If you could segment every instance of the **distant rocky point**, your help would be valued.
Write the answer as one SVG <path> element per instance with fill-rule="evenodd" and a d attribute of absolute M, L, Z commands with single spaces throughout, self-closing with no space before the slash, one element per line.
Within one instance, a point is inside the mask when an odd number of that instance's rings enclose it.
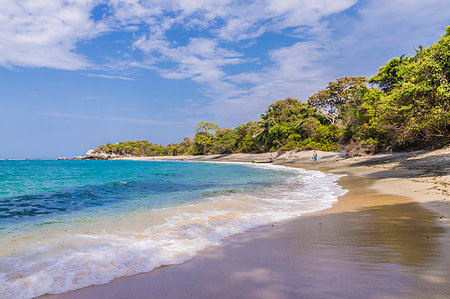
<path fill-rule="evenodd" d="M 83 160 L 104 160 L 113 159 L 118 157 L 116 154 L 112 153 L 111 154 L 103 152 L 98 152 L 96 151 L 91 149 L 86 152 L 85 157 L 80 158 Z"/>
<path fill-rule="evenodd" d="M 58 157 L 57 160 L 107 160 L 112 159 L 120 157 L 119 156 L 113 153 L 109 154 L 110 153 L 100 152 L 95 152 L 97 151 L 91 149 L 86 152 L 85 156 L 74 156 L 73 158 L 67 157 Z"/>

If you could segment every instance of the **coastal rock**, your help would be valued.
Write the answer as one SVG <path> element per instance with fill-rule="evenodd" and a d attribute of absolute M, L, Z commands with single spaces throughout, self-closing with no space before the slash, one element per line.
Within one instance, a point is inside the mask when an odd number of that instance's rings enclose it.
<path fill-rule="evenodd" d="M 92 157 L 95 153 L 96 152 L 92 149 L 91 149 L 87 151 L 85 155 L 87 157 Z"/>
<path fill-rule="evenodd" d="M 103 152 L 97 152 L 94 150 L 91 149 L 87 151 L 84 157 L 81 157 L 80 155 L 80 159 L 87 160 L 106 160 L 111 159 L 119 157 L 118 156 L 114 154 L 110 154 Z M 74 158 L 77 159 L 77 157 Z"/>
<path fill-rule="evenodd" d="M 98 154 L 97 158 L 100 159 L 105 160 L 109 158 L 108 154 L 104 153 L 99 153 L 101 154 Z"/>

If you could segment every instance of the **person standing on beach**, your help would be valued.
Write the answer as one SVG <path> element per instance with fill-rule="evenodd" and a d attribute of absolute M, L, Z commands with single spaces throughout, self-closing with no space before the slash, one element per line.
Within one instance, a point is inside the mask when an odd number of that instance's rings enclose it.
<path fill-rule="evenodd" d="M 317 156 L 318 158 L 317 153 L 315 150 L 313 153 L 313 158 L 314 162 L 317 162 Z"/>

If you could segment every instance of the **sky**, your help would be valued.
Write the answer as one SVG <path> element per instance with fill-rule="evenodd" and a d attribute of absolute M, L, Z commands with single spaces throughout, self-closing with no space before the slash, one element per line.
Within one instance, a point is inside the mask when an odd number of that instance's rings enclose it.
<path fill-rule="evenodd" d="M 304 102 L 314 93 L 325 88 L 328 82 L 344 76 L 373 76 L 390 58 L 414 54 L 419 45 L 428 46 L 439 39 L 450 22 L 450 6 L 447 0 L 378 0 L 374 1 L 340 0 L 270 0 L 248 1 L 214 0 L 109 0 L 0 0 L 0 132 L 0 158 L 54 158 L 60 156 L 82 155 L 88 150 L 101 144 L 132 140 L 146 140 L 164 145 L 193 135 L 196 124 L 201 121 L 213 122 L 222 127 L 233 128 L 245 122 L 257 120 L 271 103 L 289 97 L 297 98 Z"/>

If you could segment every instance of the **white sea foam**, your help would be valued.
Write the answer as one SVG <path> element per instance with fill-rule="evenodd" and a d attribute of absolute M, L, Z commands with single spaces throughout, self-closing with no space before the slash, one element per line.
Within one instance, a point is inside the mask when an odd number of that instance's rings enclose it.
<path fill-rule="evenodd" d="M 98 219 L 85 223 L 65 224 L 57 223 L 23 235 L 12 237 L 10 244 L 5 244 L 0 253 L 5 257 L 0 265 L 0 298 L 29 298 L 48 293 L 61 293 L 91 285 L 104 284 L 116 278 L 148 271 L 163 265 L 183 263 L 205 248 L 219 244 L 227 237 L 263 225 L 300 216 L 305 213 L 329 208 L 346 191 L 336 184 L 338 176 L 321 172 L 270 165 L 248 164 L 252 167 L 272 169 L 280 169 L 297 173 L 280 185 L 251 192 L 217 196 L 194 204 L 149 211 L 141 211 L 125 215 L 119 219 Z"/>

